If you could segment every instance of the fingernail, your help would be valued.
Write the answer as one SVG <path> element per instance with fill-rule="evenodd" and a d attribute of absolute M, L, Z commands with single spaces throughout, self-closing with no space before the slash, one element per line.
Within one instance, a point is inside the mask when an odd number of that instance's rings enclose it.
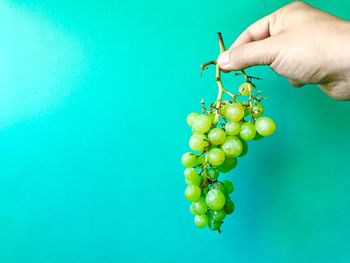
<path fill-rule="evenodd" d="M 219 56 L 217 61 L 220 67 L 224 67 L 230 64 L 230 59 L 229 52 L 227 51 L 224 52 L 219 55 Z"/>

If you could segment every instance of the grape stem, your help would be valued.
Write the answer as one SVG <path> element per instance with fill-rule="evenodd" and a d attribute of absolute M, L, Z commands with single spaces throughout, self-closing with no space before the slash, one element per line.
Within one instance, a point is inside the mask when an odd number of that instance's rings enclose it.
<path fill-rule="evenodd" d="M 249 80 L 254 79 L 258 80 L 262 80 L 262 78 L 251 76 L 250 76 L 246 74 L 245 75 L 242 73 L 234 72 L 234 76 L 238 76 L 242 75 L 245 76 L 246 80 L 248 77 Z"/>
<path fill-rule="evenodd" d="M 215 113 L 215 117 L 213 125 L 215 126 L 218 122 L 220 117 L 220 109 L 223 93 L 225 93 L 232 97 L 234 99 L 237 97 L 226 89 L 224 87 L 221 80 L 221 70 L 216 60 L 215 60 L 207 62 L 201 65 L 201 76 L 203 71 L 207 69 L 209 65 L 215 65 L 216 67 L 216 80 L 218 88 L 218 93 L 215 107 L 216 109 Z M 222 36 L 223 35 L 219 32 L 217 33 L 220 51 L 220 54 L 226 51 L 225 45 Z M 250 82 L 250 78 L 246 73 L 244 70 L 241 70 L 242 74 L 245 78 L 247 82 Z"/>
<path fill-rule="evenodd" d="M 213 126 L 216 126 L 219 121 L 220 115 L 220 110 L 222 98 L 223 94 L 225 93 L 230 96 L 231 96 L 233 100 L 236 100 L 236 98 L 239 94 L 236 95 L 224 88 L 221 78 L 221 70 L 216 60 L 213 60 L 208 62 L 201 65 L 201 71 L 200 75 L 202 76 L 202 72 L 207 69 L 209 65 L 215 65 L 216 67 L 216 81 L 218 88 L 218 93 L 215 105 L 215 116 L 213 124 Z M 240 73 L 234 72 L 235 76 L 239 75 L 243 75 L 245 79 L 246 82 L 251 83 L 251 79 L 255 79 L 260 80 L 260 78 L 255 77 L 247 75 L 247 74 L 243 68 Z M 222 36 L 223 35 L 219 32 L 217 33 L 220 51 L 219 55 L 220 54 L 226 51 L 225 45 Z M 252 105 L 252 103 L 253 95 L 251 94 L 250 93 L 249 101 L 250 109 Z M 252 117 L 254 119 L 250 120 L 253 122 L 256 120 Z"/>

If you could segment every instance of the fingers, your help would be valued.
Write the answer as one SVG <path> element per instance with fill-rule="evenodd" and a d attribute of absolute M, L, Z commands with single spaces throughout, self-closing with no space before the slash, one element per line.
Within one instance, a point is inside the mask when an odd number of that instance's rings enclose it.
<path fill-rule="evenodd" d="M 240 45 L 229 50 L 219 55 L 217 61 L 220 68 L 225 71 L 239 70 L 255 65 L 270 65 L 275 59 L 280 49 L 280 42 L 277 38 L 273 37 L 269 37 L 269 38 Z"/>
<path fill-rule="evenodd" d="M 270 31 L 270 27 L 273 14 L 272 14 L 262 18 L 251 25 L 245 30 L 244 30 L 240 35 L 235 41 L 230 48 L 231 49 L 238 46 L 254 41 L 261 40 L 267 38 L 271 35 Z"/>
<path fill-rule="evenodd" d="M 231 46 L 228 51 L 220 55 L 217 61 L 219 65 L 222 70 L 227 71 L 242 69 L 250 66 L 257 65 L 261 65 L 265 64 L 270 65 L 272 62 L 276 53 L 271 48 L 269 45 L 273 42 L 271 38 L 271 29 L 275 20 L 279 10 L 277 10 L 269 15 L 262 18 L 251 25 L 241 34 Z"/>

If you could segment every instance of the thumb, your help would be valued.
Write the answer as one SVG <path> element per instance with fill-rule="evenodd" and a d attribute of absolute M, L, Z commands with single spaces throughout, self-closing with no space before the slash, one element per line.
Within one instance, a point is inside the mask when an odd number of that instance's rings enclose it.
<path fill-rule="evenodd" d="M 220 68 L 225 71 L 240 70 L 251 66 L 258 65 L 270 65 L 276 58 L 279 51 L 279 45 L 277 40 L 273 36 L 265 39 L 244 44 L 232 48 L 219 55 L 217 62 Z"/>

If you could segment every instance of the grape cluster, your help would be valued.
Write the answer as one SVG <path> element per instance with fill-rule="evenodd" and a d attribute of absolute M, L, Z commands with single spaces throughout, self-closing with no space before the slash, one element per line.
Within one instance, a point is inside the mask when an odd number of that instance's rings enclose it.
<path fill-rule="evenodd" d="M 219 232 L 224 219 L 228 215 L 234 213 L 235 205 L 229 196 L 234 190 L 234 184 L 229 179 L 221 180 L 222 174 L 226 174 L 237 166 L 237 158 L 244 156 L 247 152 L 248 148 L 247 140 L 258 140 L 266 136 L 272 135 L 276 131 L 276 126 L 274 122 L 271 118 L 262 116 L 265 111 L 261 103 L 263 97 L 251 80 L 253 78 L 245 75 L 246 81 L 238 87 L 238 94 L 233 94 L 224 89 L 225 93 L 230 96 L 230 100 L 222 100 L 221 96 L 207 110 L 202 100 L 202 113 L 191 112 L 187 117 L 187 123 L 192 129 L 193 133 L 189 140 L 189 147 L 193 150 L 182 155 L 182 163 L 185 168 L 184 175 L 187 186 L 185 190 L 185 195 L 186 199 L 192 202 L 190 206 L 190 211 L 194 216 L 194 222 L 196 226 L 201 228 L 207 226 L 212 230 L 218 230 Z"/>

